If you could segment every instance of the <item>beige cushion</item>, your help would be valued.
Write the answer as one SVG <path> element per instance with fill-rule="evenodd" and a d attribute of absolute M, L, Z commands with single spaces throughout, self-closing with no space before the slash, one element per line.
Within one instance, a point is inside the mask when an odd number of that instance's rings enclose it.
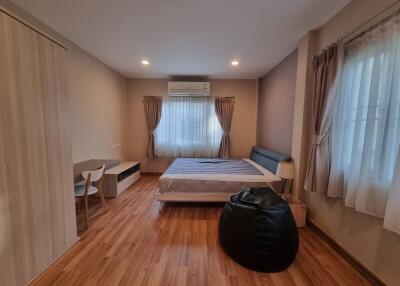
<path fill-rule="evenodd" d="M 76 185 L 75 188 L 75 197 L 84 197 L 85 193 L 85 185 Z M 98 189 L 95 187 L 91 185 L 90 185 L 88 189 L 88 195 L 91 195 L 97 193 Z"/>

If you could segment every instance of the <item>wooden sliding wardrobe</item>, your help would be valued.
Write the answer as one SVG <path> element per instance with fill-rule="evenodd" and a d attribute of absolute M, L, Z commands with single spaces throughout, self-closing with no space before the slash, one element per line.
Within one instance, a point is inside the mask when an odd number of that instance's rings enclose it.
<path fill-rule="evenodd" d="M 61 254 L 77 241 L 73 185 L 71 144 L 69 126 L 69 102 L 66 88 L 67 82 L 64 66 L 66 50 L 58 44 L 5 12 L 0 8 L 0 285 L 25 285 L 43 270 Z"/>

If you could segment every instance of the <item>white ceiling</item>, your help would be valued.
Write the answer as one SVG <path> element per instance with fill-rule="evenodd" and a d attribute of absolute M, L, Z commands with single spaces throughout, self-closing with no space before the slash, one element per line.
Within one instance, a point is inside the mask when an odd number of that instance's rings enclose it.
<path fill-rule="evenodd" d="M 130 77 L 164 77 L 172 75 L 199 75 L 217 78 L 256 78 L 266 73 L 296 48 L 299 38 L 306 32 L 320 26 L 347 4 L 351 0 L 113 0 L 12 0 L 17 4 L 121 74 Z M 240 63 L 239 67 L 230 67 L 231 59 L 239 59 Z M 141 63 L 142 58 L 148 59 L 151 64 L 145 68 Z"/>

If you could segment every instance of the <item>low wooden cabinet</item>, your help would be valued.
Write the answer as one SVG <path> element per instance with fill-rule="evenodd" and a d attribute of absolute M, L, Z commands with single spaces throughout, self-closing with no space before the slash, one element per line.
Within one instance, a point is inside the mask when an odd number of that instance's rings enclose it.
<path fill-rule="evenodd" d="M 110 169 L 105 172 L 104 185 L 105 183 L 104 193 L 106 197 L 116 197 L 130 186 L 140 178 L 140 162 L 121 162 L 120 165 L 114 167 Z"/>

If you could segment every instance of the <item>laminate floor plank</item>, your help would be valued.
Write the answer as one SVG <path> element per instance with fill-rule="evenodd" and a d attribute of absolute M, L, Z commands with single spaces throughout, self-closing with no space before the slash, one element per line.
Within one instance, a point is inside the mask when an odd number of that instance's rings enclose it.
<path fill-rule="evenodd" d="M 80 240 L 34 281 L 32 285 L 145 285 L 197 286 L 209 285 L 244 286 L 248 285 L 263 286 L 346 285 L 371 285 L 367 280 L 314 231 L 308 228 L 299 229 L 300 246 L 296 261 L 284 272 L 267 274 L 251 271 L 239 265 L 225 254 L 218 242 L 218 221 L 222 208 L 222 204 L 210 204 L 168 203 L 161 209 L 155 198 L 154 190 L 158 182 L 158 176 L 144 174 L 141 179 L 117 198 L 108 200 L 108 212 L 104 212 L 99 202 L 95 201 L 90 204 L 89 228 L 80 234 Z"/>

